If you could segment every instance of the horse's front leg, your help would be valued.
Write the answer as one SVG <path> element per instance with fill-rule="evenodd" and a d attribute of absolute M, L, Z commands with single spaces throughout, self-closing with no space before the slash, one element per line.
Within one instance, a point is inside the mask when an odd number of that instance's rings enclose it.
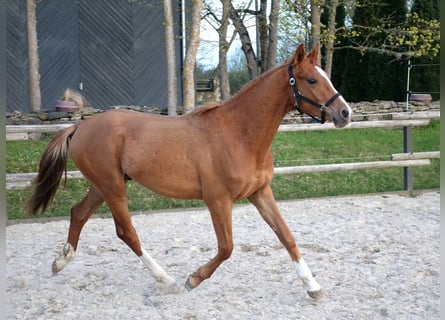
<path fill-rule="evenodd" d="M 277 206 L 271 189 L 269 185 L 259 190 L 248 198 L 251 203 L 255 205 L 263 218 L 277 235 L 282 244 L 284 245 L 296 267 L 297 274 L 309 296 L 317 300 L 324 298 L 324 292 L 318 283 L 314 278 L 309 268 L 305 262 L 298 248 L 294 238 L 289 228 L 285 222 Z"/>
<path fill-rule="evenodd" d="M 223 261 L 228 259 L 231 255 L 233 250 L 232 227 L 232 210 L 233 202 L 229 201 L 223 201 L 219 200 L 212 202 L 206 201 L 211 214 L 212 220 L 218 243 L 218 251 L 215 257 L 205 264 L 203 265 L 190 275 L 185 284 L 186 289 L 190 291 L 192 289 L 198 286 L 201 282 L 210 277 Z"/>

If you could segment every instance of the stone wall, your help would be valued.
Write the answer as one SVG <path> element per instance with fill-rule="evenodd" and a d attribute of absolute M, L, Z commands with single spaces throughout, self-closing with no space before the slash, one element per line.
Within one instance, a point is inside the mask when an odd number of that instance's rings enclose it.
<path fill-rule="evenodd" d="M 23 114 L 17 111 L 6 114 L 6 125 L 23 125 L 52 124 L 67 123 L 79 121 L 87 118 L 97 113 L 103 112 L 103 110 L 87 107 L 81 111 L 72 113 L 51 111 L 42 111 L 38 113 L 30 114 Z M 380 101 L 375 101 L 371 102 L 349 103 L 353 111 L 353 121 L 392 119 L 392 114 L 403 112 L 406 106 L 406 102 Z M 429 103 L 419 103 L 413 102 L 408 105 L 409 112 L 433 111 L 440 111 L 440 105 L 439 100 Z M 120 109 L 122 108 L 135 110 L 141 112 L 161 114 L 166 112 L 158 108 L 153 108 L 134 106 L 114 106 L 109 109 Z M 284 118 L 283 123 L 295 123 L 312 121 L 311 119 L 300 115 L 295 111 L 290 113 Z"/>
<path fill-rule="evenodd" d="M 372 102 L 367 102 L 349 103 L 353 111 L 353 121 L 363 121 L 388 120 L 392 119 L 392 114 L 399 113 L 406 111 L 406 102 L 382 101 L 374 101 Z M 435 101 L 430 103 L 412 102 L 408 103 L 408 112 L 440 111 L 440 101 Z M 288 114 L 283 121 L 285 123 L 292 123 L 311 122 L 312 119 L 304 115 L 299 115 L 296 111 Z"/>
<path fill-rule="evenodd" d="M 381 120 L 391 118 L 391 114 L 396 113 L 404 112 L 406 109 L 406 102 L 382 101 L 376 101 L 372 102 L 368 102 L 350 103 L 350 105 L 353 110 L 353 121 L 372 120 Z M 440 111 L 440 101 L 435 101 L 430 103 L 426 103 L 416 102 L 412 101 L 412 102 L 408 104 L 408 111 L 411 112 L 438 111 Z"/>

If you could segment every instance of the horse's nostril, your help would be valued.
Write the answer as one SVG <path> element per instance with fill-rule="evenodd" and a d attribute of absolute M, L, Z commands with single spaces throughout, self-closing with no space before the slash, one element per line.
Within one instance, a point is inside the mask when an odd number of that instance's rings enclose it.
<path fill-rule="evenodd" d="M 349 110 L 346 108 L 344 108 L 341 112 L 341 116 L 345 119 L 347 119 L 349 116 Z"/>

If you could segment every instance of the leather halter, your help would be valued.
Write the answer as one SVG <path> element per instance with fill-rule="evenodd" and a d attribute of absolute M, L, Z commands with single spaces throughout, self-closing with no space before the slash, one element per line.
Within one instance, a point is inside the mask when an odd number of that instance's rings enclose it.
<path fill-rule="evenodd" d="M 311 104 L 316 107 L 321 109 L 321 115 L 320 119 L 308 113 L 305 114 L 309 115 L 312 118 L 318 122 L 322 124 L 326 122 L 326 111 L 330 106 L 330 104 L 334 102 L 341 94 L 337 92 L 324 104 L 321 104 L 315 101 L 308 98 L 301 94 L 297 87 L 295 78 L 293 74 L 293 64 L 289 64 L 288 67 L 289 79 L 289 83 L 292 87 L 295 99 L 295 106 L 296 110 L 300 112 L 301 114 L 306 113 L 300 110 L 301 99 Z"/>

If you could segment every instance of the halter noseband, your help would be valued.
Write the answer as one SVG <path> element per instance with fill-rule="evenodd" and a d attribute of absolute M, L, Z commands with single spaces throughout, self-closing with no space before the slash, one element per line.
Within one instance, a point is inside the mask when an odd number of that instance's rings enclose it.
<path fill-rule="evenodd" d="M 329 108 L 331 103 L 341 95 L 339 92 L 335 93 L 325 104 L 321 104 L 306 97 L 301 94 L 297 87 L 295 78 L 293 74 L 293 64 L 289 64 L 288 67 L 289 79 L 289 83 L 292 87 L 295 99 L 295 107 L 301 114 L 305 113 L 300 110 L 300 106 L 301 100 L 303 100 L 315 106 L 316 107 L 321 109 L 321 115 L 320 119 L 310 114 L 306 113 L 312 118 L 321 124 L 325 123 L 326 119 L 326 112 L 327 108 Z"/>

